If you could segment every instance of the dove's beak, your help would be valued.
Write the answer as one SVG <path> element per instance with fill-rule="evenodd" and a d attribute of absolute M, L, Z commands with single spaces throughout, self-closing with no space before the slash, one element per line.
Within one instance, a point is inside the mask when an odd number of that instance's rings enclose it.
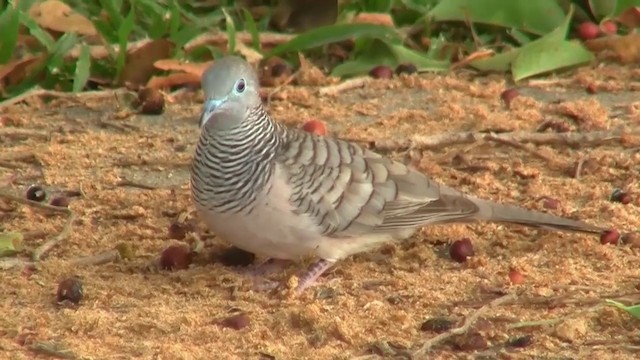
<path fill-rule="evenodd" d="M 203 110 L 200 118 L 200 122 L 199 124 L 201 128 L 212 116 L 219 107 L 225 102 L 226 98 L 224 99 L 207 99 L 204 104 Z"/>

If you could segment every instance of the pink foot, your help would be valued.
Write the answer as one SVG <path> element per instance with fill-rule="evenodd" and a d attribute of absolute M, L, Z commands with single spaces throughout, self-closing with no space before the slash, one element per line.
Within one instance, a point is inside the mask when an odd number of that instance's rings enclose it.
<path fill-rule="evenodd" d="M 310 265 L 308 269 L 304 272 L 299 275 L 298 284 L 294 291 L 296 295 L 300 295 L 305 289 L 315 284 L 316 280 L 334 264 L 335 262 L 330 261 L 322 259 Z"/>
<path fill-rule="evenodd" d="M 245 270 L 241 271 L 243 274 L 252 278 L 254 284 L 253 289 L 260 292 L 269 291 L 277 288 L 279 284 L 278 282 L 266 279 L 264 277 L 281 270 L 292 261 L 270 258 L 262 263 Z"/>

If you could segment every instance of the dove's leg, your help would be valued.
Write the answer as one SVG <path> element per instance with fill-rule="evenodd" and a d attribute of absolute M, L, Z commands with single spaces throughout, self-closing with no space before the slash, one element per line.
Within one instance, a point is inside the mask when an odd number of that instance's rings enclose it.
<path fill-rule="evenodd" d="M 286 260 L 280 259 L 270 258 L 258 265 L 253 267 L 248 271 L 249 275 L 257 277 L 262 277 L 267 276 L 281 270 L 286 266 L 291 263 L 291 260 Z"/>
<path fill-rule="evenodd" d="M 305 289 L 314 284 L 317 279 L 327 270 L 334 265 L 335 261 L 330 261 L 322 259 L 310 265 L 308 269 L 304 272 L 299 275 L 298 284 L 295 290 L 295 293 L 298 294 L 302 293 Z"/>

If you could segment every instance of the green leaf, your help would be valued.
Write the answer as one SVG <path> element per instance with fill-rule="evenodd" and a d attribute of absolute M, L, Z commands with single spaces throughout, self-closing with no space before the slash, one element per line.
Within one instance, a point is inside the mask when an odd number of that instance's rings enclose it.
<path fill-rule="evenodd" d="M 561 24 L 565 14 L 556 0 L 512 0 L 508 1 L 502 0 L 449 0 L 439 2 L 429 13 L 433 20 L 438 22 L 453 21 L 468 21 L 517 29 L 535 34 L 542 35 L 547 33 Z"/>
<path fill-rule="evenodd" d="M 525 78 L 555 70 L 559 70 L 568 67 L 590 62 L 594 59 L 594 55 L 589 51 L 579 41 L 571 41 L 564 40 L 557 42 L 537 42 L 522 48 L 518 56 L 513 63 L 512 72 L 514 81 L 518 81 Z"/>
<path fill-rule="evenodd" d="M 78 40 L 77 34 L 73 33 L 64 33 L 58 40 L 55 44 L 53 48 L 49 57 L 46 62 L 46 65 L 50 73 L 54 74 L 59 72 L 62 67 L 64 63 L 64 59 L 68 52 L 77 44 Z"/>
<path fill-rule="evenodd" d="M 326 26 L 315 28 L 299 35 L 287 42 L 274 48 L 266 57 L 278 55 L 287 52 L 296 52 L 321 46 L 353 38 L 360 39 L 379 39 L 386 40 L 390 42 L 401 42 L 400 35 L 394 30 L 386 26 L 370 24 L 358 24 L 350 23 L 348 24 L 339 24 Z"/>
<path fill-rule="evenodd" d="M 640 319 L 640 304 L 633 305 L 631 306 L 627 306 L 619 302 L 612 300 L 607 299 L 606 302 L 609 304 L 625 311 L 635 318 Z"/>
<path fill-rule="evenodd" d="M 24 25 L 29 30 L 30 34 L 36 38 L 50 53 L 52 51 L 56 43 L 52 36 L 47 32 L 42 29 L 29 15 L 23 12 L 20 12 L 20 23 Z"/>
<path fill-rule="evenodd" d="M 81 49 L 80 55 L 76 63 L 76 67 L 73 82 L 73 92 L 75 93 L 79 92 L 83 90 L 89 78 L 91 65 L 90 52 L 88 45 L 83 45 Z"/>
<path fill-rule="evenodd" d="M 588 2 L 592 13 L 596 19 L 610 16 L 615 12 L 617 0 L 589 0 Z"/>
<path fill-rule="evenodd" d="M 387 44 L 388 47 L 395 56 L 396 63 L 395 66 L 401 63 L 409 63 L 414 64 L 419 71 L 443 71 L 448 69 L 450 65 L 448 61 L 437 60 L 429 58 L 420 53 L 401 45 Z"/>
<path fill-rule="evenodd" d="M 2 35 L 0 35 L 0 63 L 3 64 L 11 60 L 17 42 L 19 26 L 19 11 L 10 5 L 0 16 L 0 29 L 2 29 Z"/>
<path fill-rule="evenodd" d="M 236 29 L 235 24 L 232 18 L 226 10 L 227 9 L 222 9 L 225 17 L 226 23 L 226 29 L 228 37 L 228 52 L 230 53 L 234 53 L 235 49 L 236 39 Z"/>
<path fill-rule="evenodd" d="M 0 257 L 5 257 L 13 255 L 22 250 L 23 240 L 23 234 L 18 232 L 4 232 L 0 234 Z"/>
<path fill-rule="evenodd" d="M 172 37 L 179 32 L 181 25 L 180 9 L 177 4 L 177 0 L 169 0 L 169 10 L 170 18 L 169 33 L 170 37 Z"/>
<path fill-rule="evenodd" d="M 245 8 L 242 9 L 244 15 L 245 21 L 246 30 L 251 34 L 252 40 L 252 48 L 259 51 L 261 47 L 259 36 L 259 32 L 256 24 L 250 11 Z"/>
<path fill-rule="evenodd" d="M 522 47 L 512 65 L 512 74 L 515 81 L 518 81 L 527 77 L 571 66 L 587 63 L 594 59 L 593 53 L 589 51 L 579 42 L 565 40 L 573 13 L 573 6 L 564 20 L 563 24 L 548 34 Z"/>
<path fill-rule="evenodd" d="M 122 0 L 99 0 L 101 7 L 106 13 L 109 19 L 109 23 L 110 23 L 113 29 L 120 29 L 124 20 L 122 14 L 121 16 L 120 10 L 122 7 Z"/>
<path fill-rule="evenodd" d="M 578 42 L 565 40 L 573 13 L 573 7 L 571 7 L 565 19 L 561 25 L 546 35 L 519 48 L 508 51 L 490 58 L 477 60 L 469 65 L 483 71 L 506 71 L 511 69 L 512 75 L 515 81 L 539 74 L 593 61 L 594 55 Z"/>
<path fill-rule="evenodd" d="M 116 64 L 116 77 L 120 79 L 120 76 L 125 64 L 127 53 L 126 49 L 129 37 L 133 29 L 134 23 L 134 8 L 132 7 L 129 12 L 129 13 L 122 23 L 122 24 L 118 31 L 118 37 L 119 51 Z"/>

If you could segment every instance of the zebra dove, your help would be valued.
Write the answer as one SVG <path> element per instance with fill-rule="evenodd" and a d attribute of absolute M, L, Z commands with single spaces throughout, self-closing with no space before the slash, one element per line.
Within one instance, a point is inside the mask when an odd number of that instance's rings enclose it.
<path fill-rule="evenodd" d="M 229 56 L 215 61 L 202 77 L 205 101 L 200 120 L 201 131 L 191 170 L 192 196 L 200 217 L 216 235 L 242 249 L 276 260 L 291 261 L 310 255 L 319 259 L 300 275 L 295 293 L 299 294 L 337 261 L 354 254 L 375 248 L 385 243 L 409 238 L 421 227 L 428 225 L 477 221 L 487 221 L 518 224 L 532 227 L 589 233 L 601 233 L 603 229 L 583 222 L 476 198 L 435 182 L 422 173 L 401 163 L 349 142 L 289 128 L 274 121 L 262 106 L 256 72 L 241 58 Z"/>

